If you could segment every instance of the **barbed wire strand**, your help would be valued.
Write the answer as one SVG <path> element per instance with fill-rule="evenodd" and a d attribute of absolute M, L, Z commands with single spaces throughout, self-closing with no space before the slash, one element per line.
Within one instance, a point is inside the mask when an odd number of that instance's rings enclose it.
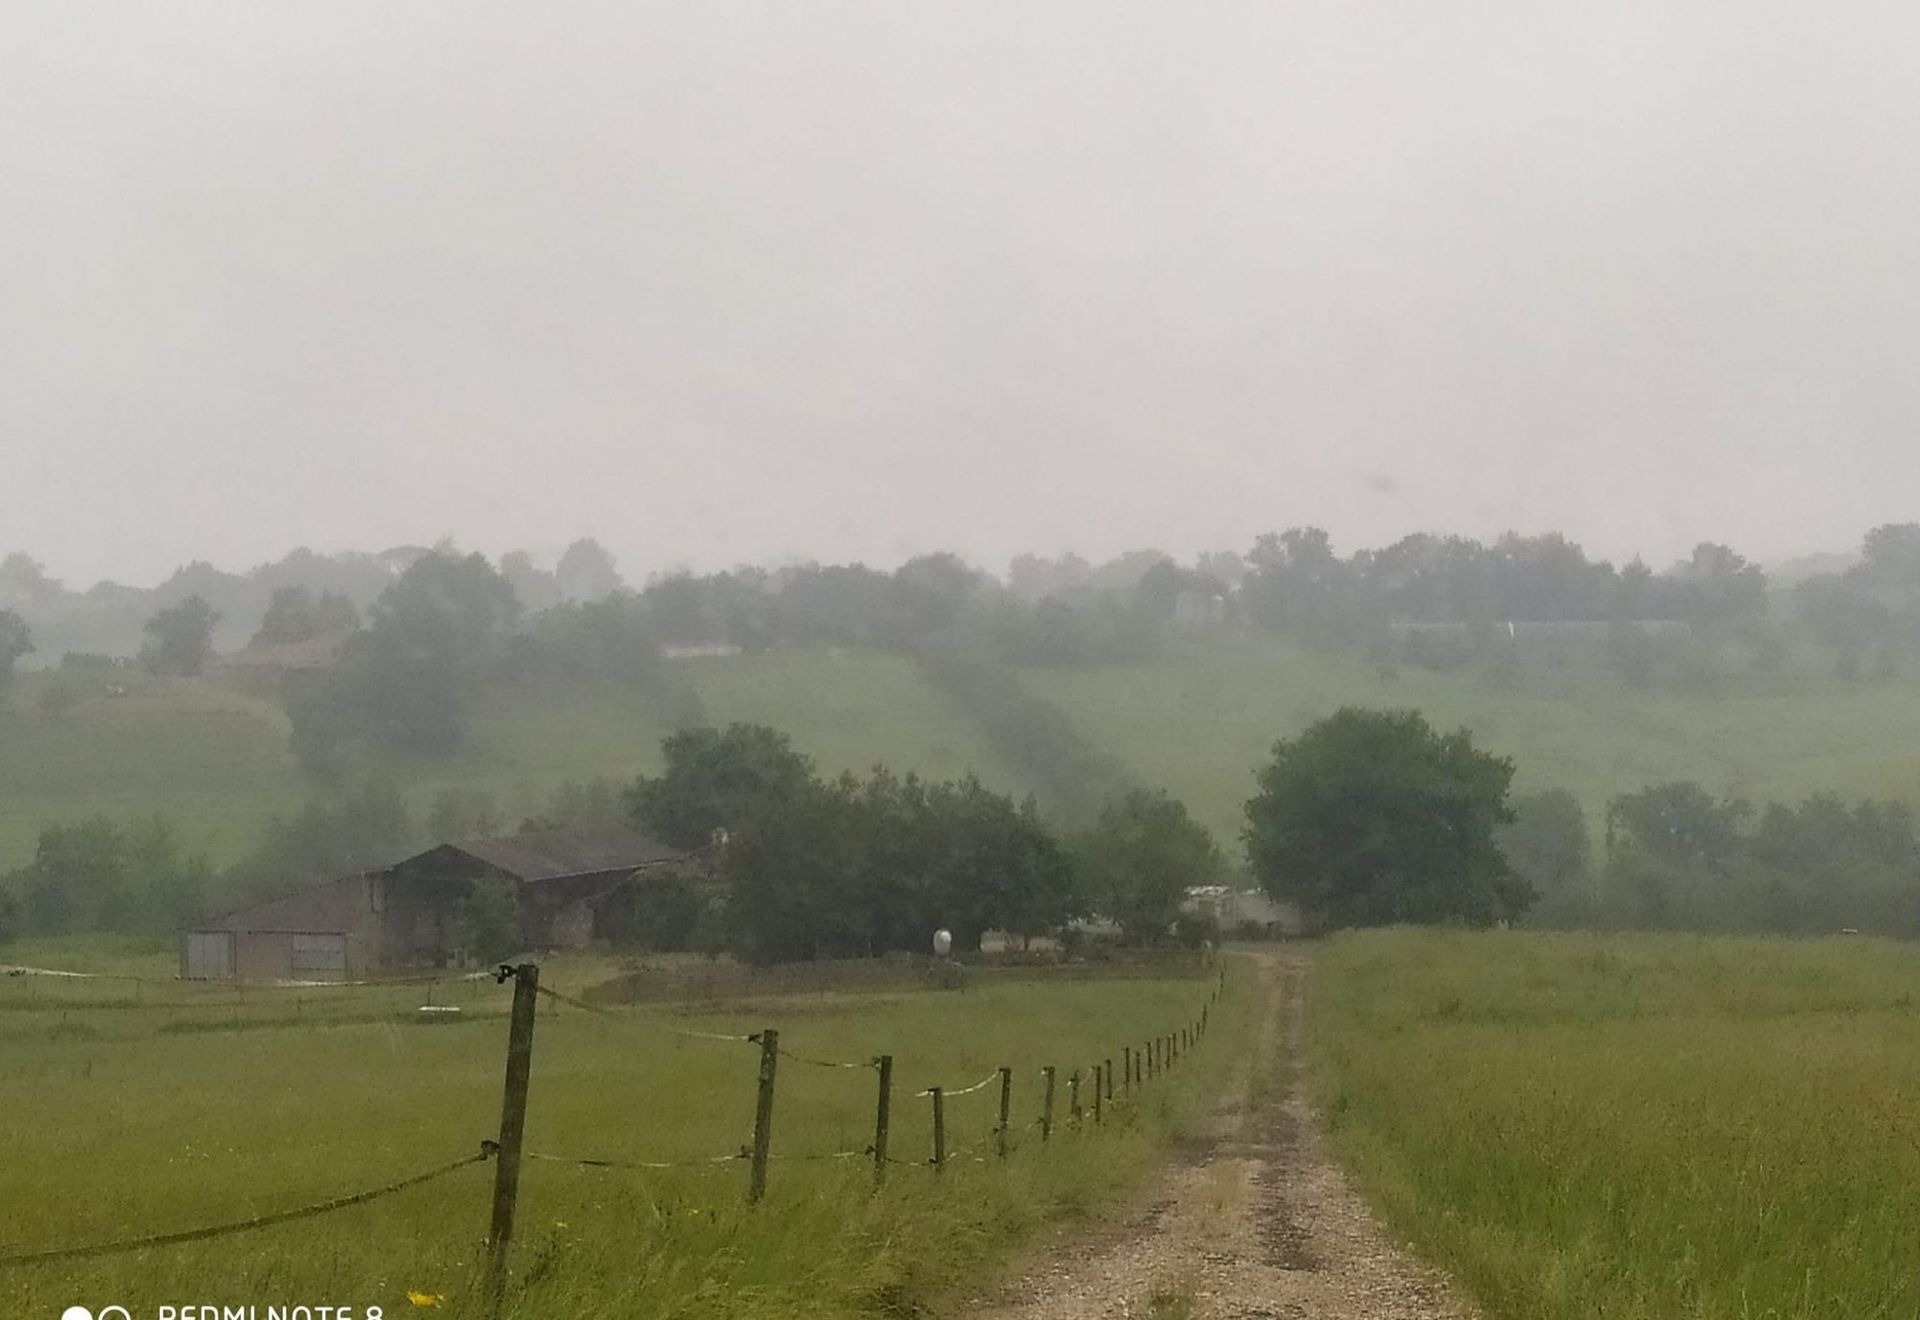
<path fill-rule="evenodd" d="M 834 1061 L 813 1058 L 795 1053 L 782 1046 L 776 1051 L 782 1059 L 791 1059 L 796 1062 L 818 1067 L 838 1069 L 878 1069 L 878 1059 L 856 1062 Z"/>
<path fill-rule="evenodd" d="M 979 1091 L 999 1079 L 1000 1071 L 997 1067 L 977 1084 L 963 1088 L 950 1090 L 942 1088 L 942 1093 L 945 1098 L 952 1098 L 966 1095 Z M 919 1097 L 929 1097 L 935 1088 L 930 1087 L 917 1093 Z"/>
<path fill-rule="evenodd" d="M 732 1043 L 754 1043 L 757 1036 L 704 1032 L 626 1016 L 542 985 L 538 987 L 538 994 L 595 1016 L 639 1030 L 660 1032 L 687 1038 Z"/>
<path fill-rule="evenodd" d="M 0 1255 L 0 1268 L 65 1260 L 72 1260 L 187 1243 L 304 1219 L 376 1200 L 446 1176 L 461 1169 L 488 1160 L 498 1152 L 492 1142 L 483 1142 L 481 1152 L 394 1182 L 304 1206 L 238 1221 L 176 1232 L 77 1247 Z"/>
<path fill-rule="evenodd" d="M 593 1157 L 579 1157 L 530 1152 L 523 1153 L 523 1158 L 546 1162 L 570 1164 L 582 1167 L 656 1171 L 705 1168 L 750 1159 L 750 1152 L 743 1150 L 735 1153 L 682 1161 L 648 1161 Z"/>

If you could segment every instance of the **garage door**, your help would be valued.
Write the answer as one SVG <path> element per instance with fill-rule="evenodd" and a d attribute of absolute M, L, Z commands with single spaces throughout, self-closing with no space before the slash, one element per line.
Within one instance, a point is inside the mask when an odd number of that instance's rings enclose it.
<path fill-rule="evenodd" d="M 234 975 L 234 937 L 231 931 L 197 931 L 187 933 L 185 975 L 190 979 L 228 979 Z"/>
<path fill-rule="evenodd" d="M 291 960 L 292 977 L 297 980 L 343 980 L 346 975 L 346 961 L 345 938 L 344 934 L 296 934 L 292 937 Z"/>

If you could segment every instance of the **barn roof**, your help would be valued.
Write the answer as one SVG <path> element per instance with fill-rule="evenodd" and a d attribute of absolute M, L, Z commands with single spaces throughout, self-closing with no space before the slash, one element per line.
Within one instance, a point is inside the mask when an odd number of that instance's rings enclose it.
<path fill-rule="evenodd" d="M 458 841 L 444 846 L 478 860 L 526 883 L 631 870 L 682 859 L 687 854 L 639 832 L 620 828 L 554 831 Z"/>

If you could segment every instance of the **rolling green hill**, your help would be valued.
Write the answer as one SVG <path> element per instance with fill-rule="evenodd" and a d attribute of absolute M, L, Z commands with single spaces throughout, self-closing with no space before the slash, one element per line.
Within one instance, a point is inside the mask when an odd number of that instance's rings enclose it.
<path fill-rule="evenodd" d="M 1595 827 L 1609 795 L 1678 776 L 1757 799 L 1802 797 L 1817 790 L 1920 801 L 1920 697 L 1905 680 L 1847 685 L 1824 677 L 1740 678 L 1699 696 L 1634 692 L 1603 676 L 1545 672 L 1502 686 L 1476 674 L 1394 670 L 1282 646 L 1248 644 L 1149 664 L 1022 673 L 1024 689 L 1063 711 L 1074 728 L 1141 780 L 1179 794 L 1228 845 L 1238 837 L 1239 809 L 1272 742 L 1347 703 L 1419 707 L 1441 726 L 1468 725 L 1486 746 L 1516 758 L 1521 790 L 1564 786 L 1580 796 Z M 296 808 L 308 789 L 286 749 L 286 720 L 272 703 L 203 683 L 139 681 L 126 697 L 94 696 L 59 714 L 43 712 L 36 692 L 52 675 L 23 675 L 0 733 L 0 868 L 23 861 L 41 824 L 101 811 L 122 818 L 159 812 L 220 861 L 241 852 L 276 815 Z M 815 649 L 683 662 L 710 721 L 757 720 L 783 729 L 827 771 L 864 770 L 877 761 L 943 778 L 974 770 L 992 786 L 1019 794 L 1040 786 L 1034 772 L 909 660 L 874 652 Z M 479 715 L 471 748 L 454 760 L 390 759 L 385 766 L 421 807 L 444 785 L 484 787 L 515 815 L 535 810 L 559 783 L 605 775 L 624 779 L 655 766 L 664 730 L 649 699 L 613 686 L 582 686 L 555 692 L 498 691 Z"/>
<path fill-rule="evenodd" d="M 40 826 L 102 812 L 117 818 L 162 814 L 217 861 L 228 860 L 249 846 L 277 815 L 296 810 L 309 789 L 287 749 L 287 720 L 272 703 L 199 682 L 126 679 L 135 690 L 121 697 L 92 696 L 59 715 L 40 710 L 40 690 L 56 678 L 30 673 L 18 682 L 13 715 L 0 724 L 0 871 L 27 859 Z M 1026 792 L 1026 778 L 1003 760 L 946 695 L 925 681 L 909 661 L 878 653 L 819 650 L 685 662 L 707 717 L 715 722 L 758 721 L 782 728 L 829 773 L 866 770 L 876 762 L 945 779 L 973 770 L 1002 790 Z M 648 697 L 609 684 L 540 692 L 499 689 L 478 713 L 470 748 L 453 760 L 389 757 L 382 766 L 421 808 L 444 786 L 484 788 L 514 817 L 533 812 L 563 783 L 605 776 L 623 779 L 657 768 L 660 742 L 667 732 Z"/>
<path fill-rule="evenodd" d="M 1225 841 L 1238 839 L 1241 805 L 1254 791 L 1253 767 L 1265 760 L 1274 742 L 1347 704 L 1420 708 L 1438 727 L 1468 726 L 1482 745 L 1516 760 L 1516 791 L 1565 788 L 1579 796 L 1597 832 L 1609 797 L 1664 780 L 1686 778 L 1755 800 L 1798 799 L 1825 789 L 1853 797 L 1893 797 L 1920 805 L 1920 694 L 1906 681 L 1849 686 L 1827 678 L 1741 679 L 1701 695 L 1639 693 L 1605 677 L 1529 676 L 1510 690 L 1468 673 L 1443 674 L 1406 667 L 1390 672 L 1357 660 L 1278 646 L 1249 646 L 1169 662 L 1092 671 L 1028 672 L 1027 688 L 1061 707 L 1083 729 L 1145 779 L 1182 797 Z"/>

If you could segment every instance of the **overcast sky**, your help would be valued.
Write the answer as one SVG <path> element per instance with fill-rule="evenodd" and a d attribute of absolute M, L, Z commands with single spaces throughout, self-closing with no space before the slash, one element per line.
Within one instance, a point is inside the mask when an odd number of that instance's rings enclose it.
<path fill-rule="evenodd" d="M 1318 0 L 1295 3 L 577 3 L 0 0 L 0 549 L 27 548 L 69 581 L 152 581 L 191 557 L 239 568 L 303 543 L 329 550 L 453 538 L 488 553 L 598 535 L 629 572 L 799 557 L 892 562 L 948 547 L 998 569 L 1017 551 L 1242 548 L 1260 531 L 1317 522 L 1346 550 L 1416 531 L 1566 530 L 1598 554 L 1665 562 L 1706 536 L 1767 559 L 1850 545 L 1872 523 L 1920 517 L 1920 12 L 1914 6 Z"/>

